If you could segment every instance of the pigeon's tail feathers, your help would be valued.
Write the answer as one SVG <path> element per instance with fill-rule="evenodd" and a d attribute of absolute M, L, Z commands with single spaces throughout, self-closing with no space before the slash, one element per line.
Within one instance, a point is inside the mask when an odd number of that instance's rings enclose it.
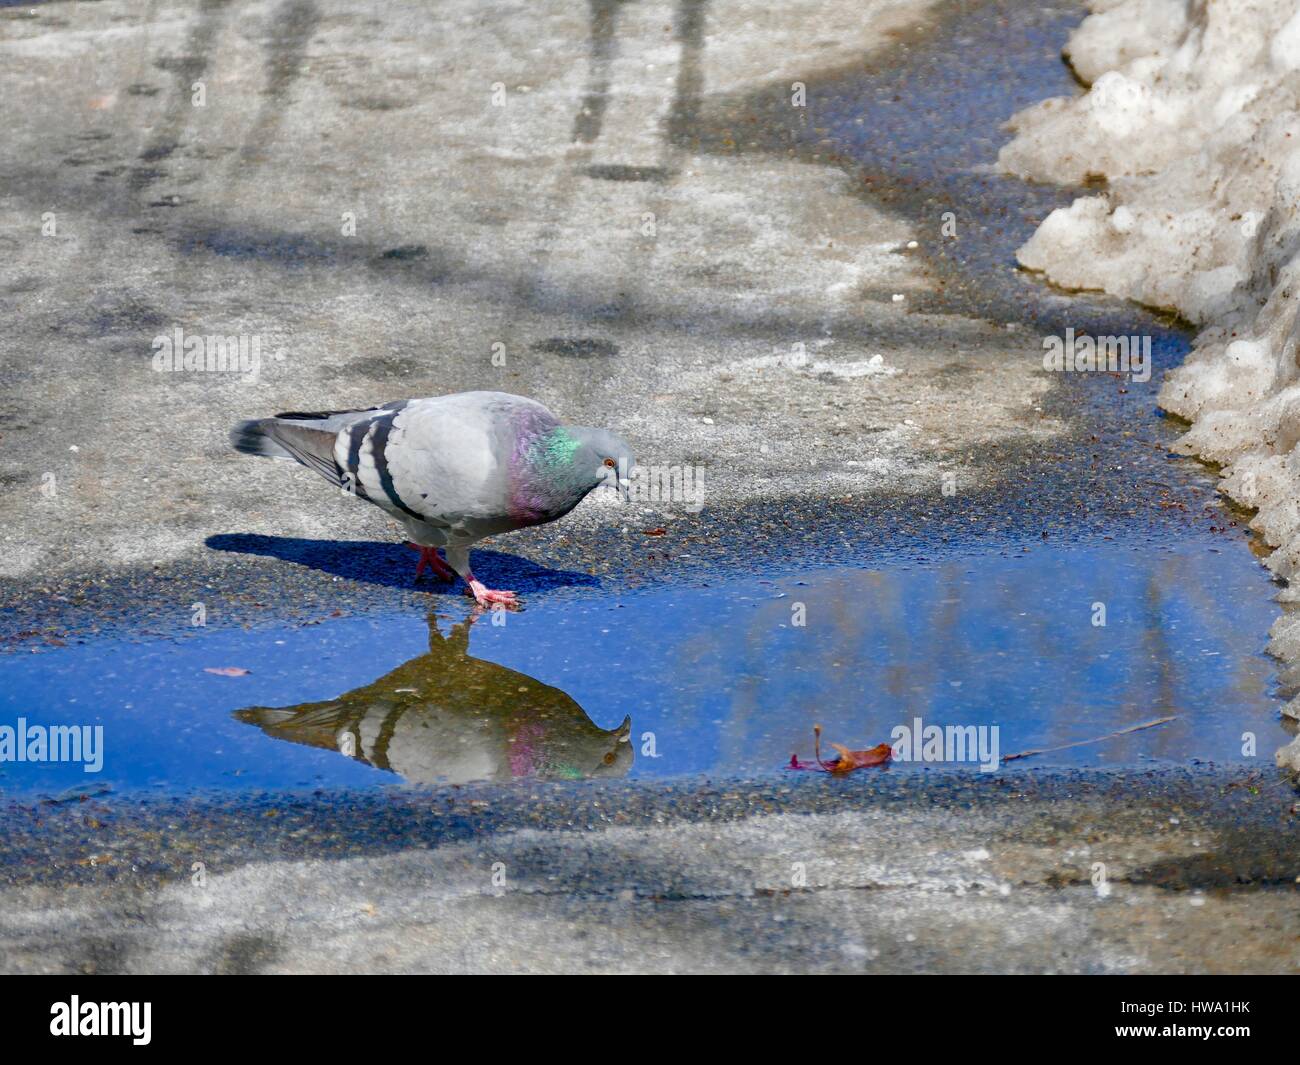
<path fill-rule="evenodd" d="M 293 719 L 295 712 L 291 709 L 260 707 L 249 707 L 234 712 L 233 716 L 243 722 L 256 725 L 268 729 L 280 726 Z"/>
<path fill-rule="evenodd" d="M 286 420 L 278 416 L 273 418 L 241 421 L 231 430 L 230 441 L 234 449 L 243 453 L 273 458 L 294 460 L 316 471 L 336 486 L 343 486 L 343 472 L 333 454 L 337 431 L 317 427 L 320 422 Z"/>
<path fill-rule="evenodd" d="M 239 721 L 261 728 L 266 734 L 325 749 L 340 750 L 339 741 L 343 730 L 351 731 L 356 739 L 358 715 L 346 705 L 336 701 L 281 708 L 249 707 L 236 711 L 233 716 Z M 361 746 L 358 742 L 356 753 L 360 754 Z"/>
<path fill-rule="evenodd" d="M 239 421 L 230 432 L 229 437 L 232 448 L 242 453 L 274 458 L 293 459 L 293 455 L 275 440 L 267 425 L 275 419 L 254 419 Z"/>

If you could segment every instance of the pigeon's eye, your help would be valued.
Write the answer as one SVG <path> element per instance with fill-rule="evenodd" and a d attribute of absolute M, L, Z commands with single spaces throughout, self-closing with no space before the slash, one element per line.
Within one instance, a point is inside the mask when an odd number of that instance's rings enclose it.
<path fill-rule="evenodd" d="M 612 468 L 617 465 L 616 461 L 612 458 L 605 458 L 603 462 L 604 466 Z"/>
<path fill-rule="evenodd" d="M 613 751 L 608 753 L 603 756 L 603 763 L 606 765 L 613 765 L 616 759 L 616 755 Z"/>

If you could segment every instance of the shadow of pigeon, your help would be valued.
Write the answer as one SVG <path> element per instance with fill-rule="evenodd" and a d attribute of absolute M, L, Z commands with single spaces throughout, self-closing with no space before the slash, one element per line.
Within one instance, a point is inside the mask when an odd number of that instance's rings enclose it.
<path fill-rule="evenodd" d="M 425 576 L 418 581 L 414 579 L 415 553 L 400 543 L 322 540 L 240 533 L 212 535 L 206 539 L 206 546 L 214 550 L 271 557 L 342 578 L 406 590 L 420 589 L 439 594 L 463 595 L 463 582 L 444 582 Z M 597 578 L 585 573 L 545 568 L 522 557 L 477 547 L 472 554 L 475 575 L 492 587 L 508 587 L 525 595 L 568 586 L 600 586 Z"/>

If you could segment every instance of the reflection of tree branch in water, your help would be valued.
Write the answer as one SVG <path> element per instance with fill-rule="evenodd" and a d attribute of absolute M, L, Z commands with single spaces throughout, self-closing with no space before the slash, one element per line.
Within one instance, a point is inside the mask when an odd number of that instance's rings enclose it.
<path fill-rule="evenodd" d="M 454 626 L 445 638 L 438 629 L 436 615 L 429 615 L 430 652 L 412 659 L 371 683 L 332 700 L 280 708 L 252 707 L 235 712 L 236 719 L 260 727 L 269 737 L 336 751 L 419 784 L 507 781 L 518 778 L 563 779 L 626 775 L 633 763 L 630 716 L 614 730 L 599 729 L 569 695 L 527 675 L 469 655 L 469 631 L 475 616 Z"/>
<path fill-rule="evenodd" d="M 1092 744 L 1140 731 L 1157 727 L 1177 719 L 1178 715 L 1168 715 L 1163 717 L 1117 729 L 1105 735 L 1044 748 L 1029 750 L 1002 756 L 1001 761 L 1005 762 Z"/>

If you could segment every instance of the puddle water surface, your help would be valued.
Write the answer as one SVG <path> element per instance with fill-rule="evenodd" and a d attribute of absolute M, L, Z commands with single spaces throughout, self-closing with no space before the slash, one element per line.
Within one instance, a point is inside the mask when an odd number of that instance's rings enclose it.
<path fill-rule="evenodd" d="M 149 642 L 101 639 L 0 658 L 0 722 L 103 726 L 104 769 L 87 775 L 80 765 L 0 762 L 0 788 L 11 794 L 55 794 L 71 789 L 157 790 L 351 788 L 491 780 L 760 775 L 782 772 L 793 751 L 810 760 L 814 722 L 830 740 L 858 749 L 889 741 L 898 725 L 997 726 L 998 754 L 1062 746 L 1170 715 L 1173 722 L 1088 745 L 1066 747 L 1011 766 L 1136 764 L 1145 759 L 1239 761 L 1249 732 L 1266 762 L 1281 735 L 1264 637 L 1277 614 L 1268 577 L 1240 540 L 1190 530 L 1162 541 L 1137 518 L 1135 530 L 1087 545 L 1041 544 L 937 561 L 742 579 L 718 577 L 711 586 L 656 587 L 621 593 L 590 588 L 539 593 L 500 626 L 445 596 L 442 618 L 407 615 L 343 617 L 315 625 L 213 630 Z M 830 151 L 851 166 L 869 196 L 936 232 L 943 212 L 954 209 L 962 236 L 930 251 L 952 283 L 925 308 L 1014 319 L 1049 333 L 1069 327 L 1154 334 L 1159 369 L 1183 357 L 1185 337 L 1118 301 L 1066 298 L 1013 269 L 1013 251 L 1047 210 L 1070 199 L 1071 191 L 1030 186 L 988 173 L 1005 118 L 1022 106 L 1073 88 L 1057 49 L 1082 12 L 1072 4 L 1030 12 L 1004 0 L 948 4 L 938 26 L 871 66 L 815 85 L 816 124 L 792 116 L 784 86 L 738 102 L 741 114 L 770 118 L 771 140 L 755 151 Z M 1189 462 L 1168 462 L 1163 452 L 1175 434 L 1151 413 L 1159 375 L 1120 393 L 1110 380 L 1063 383 L 1058 401 L 1088 415 L 1093 441 L 1106 441 L 1106 477 L 1134 476 L 1174 497 L 1202 473 Z M 1062 468 L 1059 475 L 1080 478 L 1080 535 L 1091 503 L 1109 490 L 1097 470 Z M 204 672 L 221 666 L 249 670 L 239 677 Z M 690 133 L 708 150 L 710 129 Z M 713 141 L 730 129 L 723 115 Z"/>
<path fill-rule="evenodd" d="M 1241 546 L 1214 541 L 1165 546 L 1111 542 L 1095 547 L 1029 547 L 992 556 L 633 593 L 538 598 L 532 608 L 498 623 L 452 604 L 435 624 L 420 616 L 342 618 L 308 626 L 217 631 L 149 643 L 104 640 L 0 659 L 0 720 L 104 726 L 104 766 L 97 775 L 71 764 L 6 764 L 1 779 L 5 791 L 53 794 L 69 789 L 333 788 L 608 776 L 759 775 L 782 771 L 792 752 L 811 759 L 813 723 L 822 723 L 827 739 L 858 748 L 890 741 L 898 725 L 998 726 L 999 754 L 1059 746 L 1171 714 L 1177 720 L 1156 728 L 1039 756 L 1016 765 L 1114 765 L 1156 759 L 1242 761 L 1243 731 L 1255 732 L 1265 753 L 1279 734 L 1270 663 L 1259 650 L 1273 613 L 1267 575 Z M 221 666 L 248 669 L 242 677 L 205 673 Z"/>

